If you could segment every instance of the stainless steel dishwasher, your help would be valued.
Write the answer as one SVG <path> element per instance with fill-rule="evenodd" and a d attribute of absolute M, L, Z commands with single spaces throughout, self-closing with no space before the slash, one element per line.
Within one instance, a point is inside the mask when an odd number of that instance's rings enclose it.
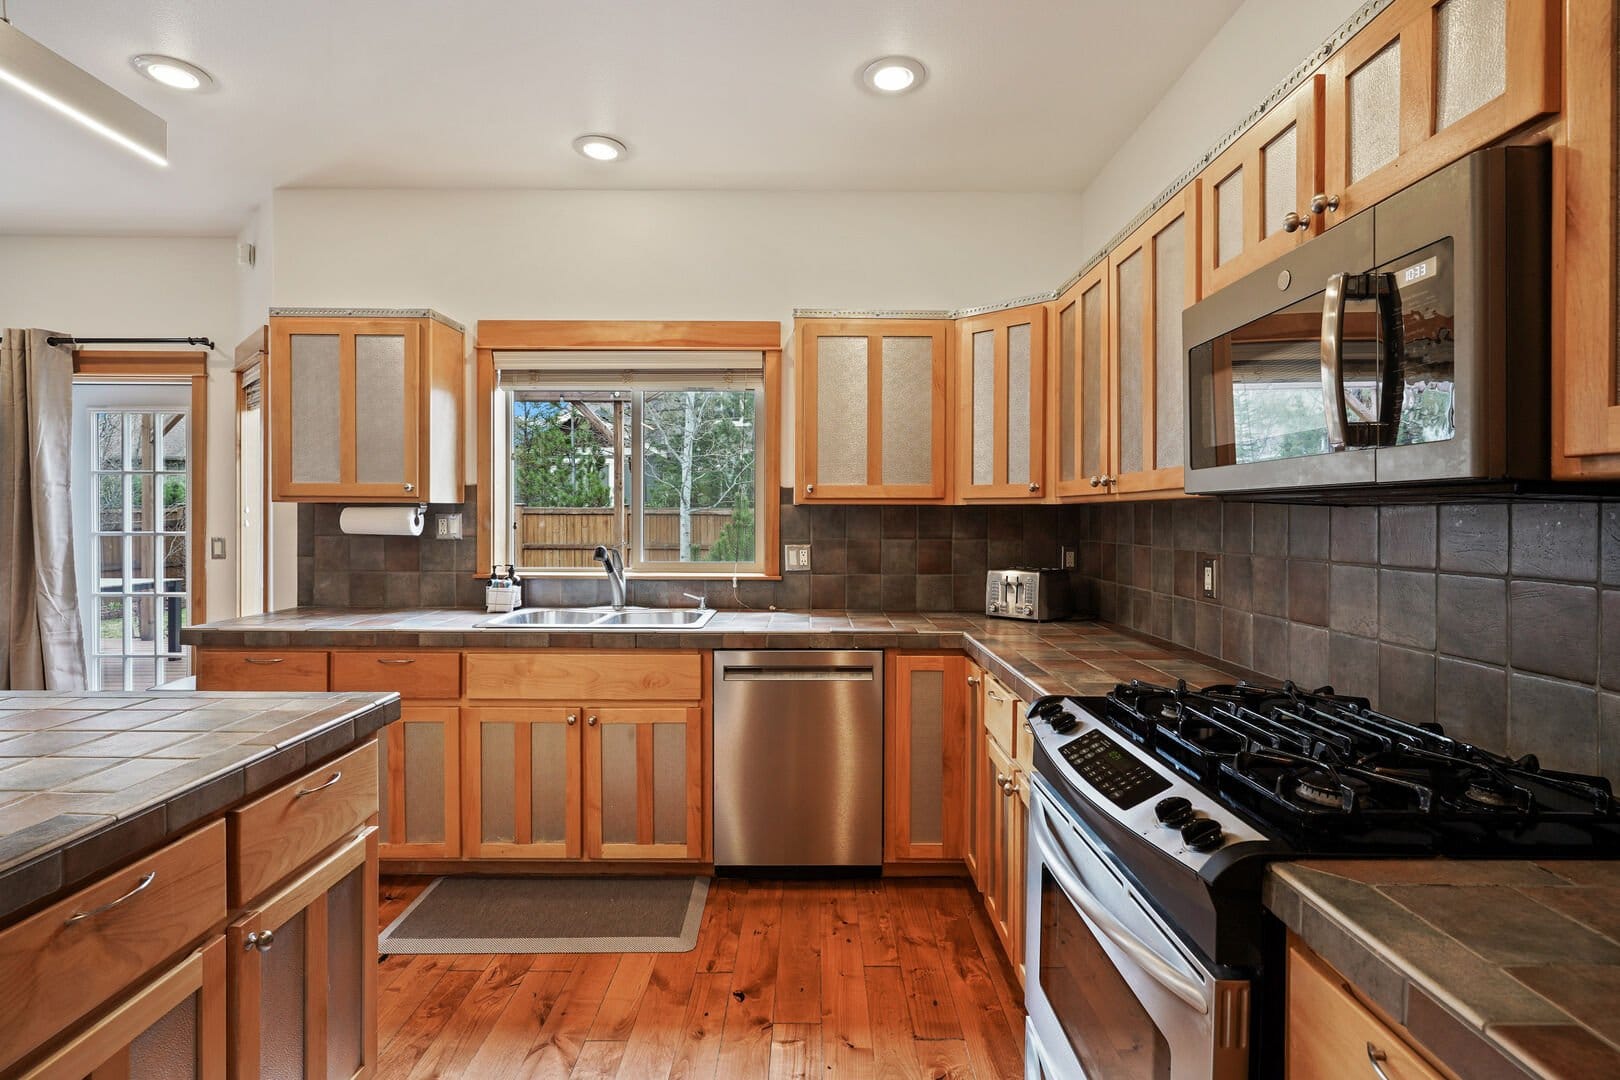
<path fill-rule="evenodd" d="M 880 867 L 882 860 L 883 780 L 883 657 L 881 651 L 761 651 L 717 651 L 714 655 L 714 853 L 717 868 Z"/>

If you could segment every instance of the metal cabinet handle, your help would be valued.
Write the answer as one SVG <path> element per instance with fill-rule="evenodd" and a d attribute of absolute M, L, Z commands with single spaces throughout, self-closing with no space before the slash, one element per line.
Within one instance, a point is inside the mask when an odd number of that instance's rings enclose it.
<path fill-rule="evenodd" d="M 1040 483 L 1031 481 L 1028 485 L 1028 490 L 1031 492 L 1038 492 L 1040 489 Z"/>
<path fill-rule="evenodd" d="M 1101 476 L 1094 475 L 1089 478 L 1089 485 L 1094 488 L 1101 486 L 1103 482 Z"/>
<path fill-rule="evenodd" d="M 312 788 L 299 790 L 295 793 L 295 797 L 299 798 L 314 794 L 339 782 L 343 775 L 341 770 L 335 772 L 326 781 Z"/>
<path fill-rule="evenodd" d="M 415 663 L 415 658 L 377 658 L 378 664 L 393 665 L 407 665 Z"/>
<path fill-rule="evenodd" d="M 577 724 L 577 715 L 571 715 L 566 716 L 566 725 L 573 726 Z"/>
<path fill-rule="evenodd" d="M 1114 485 L 1117 481 L 1117 477 L 1105 474 L 1102 478 L 1103 483 L 1109 485 Z"/>
<path fill-rule="evenodd" d="M 595 715 L 591 715 L 587 717 L 587 725 L 593 727 L 597 725 L 598 721 L 598 717 Z"/>
<path fill-rule="evenodd" d="M 1346 289 L 1346 274 L 1337 271 L 1329 276 L 1324 293 L 1320 346 L 1320 374 L 1324 406 L 1327 439 L 1331 450 L 1337 452 L 1345 450 L 1347 443 L 1347 419 L 1345 409 L 1343 367 L 1342 326 L 1345 313 Z"/>
<path fill-rule="evenodd" d="M 273 930 L 267 930 L 249 933 L 244 940 L 244 951 L 256 949 L 262 953 L 268 952 L 274 943 L 274 935 Z"/>
<path fill-rule="evenodd" d="M 979 676 L 967 676 L 967 685 L 976 687 L 980 685 L 981 681 Z"/>
<path fill-rule="evenodd" d="M 1032 725 L 1027 719 L 1023 723 L 1023 728 L 1025 732 L 1034 735 L 1034 730 Z"/>
<path fill-rule="evenodd" d="M 1338 195 L 1330 195 L 1323 193 L 1318 193 L 1312 196 L 1310 203 L 1310 213 L 1317 215 L 1322 215 L 1328 212 L 1336 211 L 1340 206 L 1340 199 Z"/>
<path fill-rule="evenodd" d="M 1374 1044 L 1369 1041 L 1366 1045 L 1367 1056 L 1371 1067 L 1378 1080 L 1392 1080 L 1381 1064 L 1387 1060 L 1387 1053 L 1376 1048 Z"/>
<path fill-rule="evenodd" d="M 1302 215 L 1294 211 L 1290 211 L 1284 216 L 1282 225 L 1284 232 L 1291 233 L 1309 228 L 1309 214 Z"/>
<path fill-rule="evenodd" d="M 243 658 L 245 663 L 264 665 L 270 665 L 282 663 L 285 658 L 281 657 L 255 657 L 249 656 Z"/>
<path fill-rule="evenodd" d="M 64 925 L 72 925 L 83 920 L 105 913 L 125 903 L 152 885 L 157 875 L 155 871 L 144 874 L 135 886 L 124 894 L 109 902 L 89 910 L 76 912 L 65 920 Z"/>

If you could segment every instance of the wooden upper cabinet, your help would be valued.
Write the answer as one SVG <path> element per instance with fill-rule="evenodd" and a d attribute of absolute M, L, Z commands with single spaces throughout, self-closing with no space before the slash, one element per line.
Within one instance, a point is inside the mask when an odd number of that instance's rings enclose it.
<path fill-rule="evenodd" d="M 1104 479 L 1109 471 L 1110 376 L 1108 321 L 1109 264 L 1105 258 L 1084 275 L 1050 306 L 1051 343 L 1049 348 L 1048 415 L 1050 452 L 1047 466 L 1054 494 L 1061 498 L 1110 496 L 1113 488 Z"/>
<path fill-rule="evenodd" d="M 1046 305 L 1032 305 L 961 320 L 957 322 L 956 370 L 956 495 L 963 500 L 1039 500 L 1045 497 L 1043 479 L 1045 459 L 1044 424 Z"/>
<path fill-rule="evenodd" d="M 878 500 L 912 502 L 939 502 L 948 499 L 947 397 L 949 321 L 936 320 L 813 320 L 797 322 L 798 421 L 797 494 L 800 501 Z"/>
<path fill-rule="evenodd" d="M 1201 174 L 1202 278 L 1208 291 L 1214 291 L 1260 267 L 1322 229 L 1321 217 L 1310 212 L 1312 196 L 1323 190 L 1322 114 L 1325 79 L 1321 74 L 1312 76 L 1238 138 Z"/>
<path fill-rule="evenodd" d="M 460 502 L 463 497 L 464 466 L 461 431 L 464 372 L 462 332 L 432 318 L 272 317 L 268 372 L 274 498 L 283 501 Z"/>
<path fill-rule="evenodd" d="M 1150 217 L 1136 232 L 1110 254 L 1108 262 L 1111 309 L 1112 402 L 1110 486 L 1117 495 L 1182 490 L 1185 455 L 1185 356 L 1182 344 L 1182 315 L 1185 308 L 1199 298 L 1199 181 L 1195 180 Z"/>
<path fill-rule="evenodd" d="M 1494 142 L 1532 119 L 1559 110 L 1561 5 L 1553 0 L 1397 0 L 1331 58 L 1325 69 L 1323 214 L 1330 227 L 1469 152 Z"/>

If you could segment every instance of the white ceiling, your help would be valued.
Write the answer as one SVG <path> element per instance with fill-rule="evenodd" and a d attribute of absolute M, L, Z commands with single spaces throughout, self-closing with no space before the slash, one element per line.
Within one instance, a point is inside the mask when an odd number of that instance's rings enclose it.
<path fill-rule="evenodd" d="M 0 140 L 6 162 L 0 187 L 0 232 L 234 233 L 248 211 L 276 187 L 634 188 L 1015 191 L 1081 190 L 1241 0 L 574 0 L 8 0 L 13 25 L 168 119 L 171 165 L 157 169 L 0 86 Z M 204 66 L 219 82 L 212 95 L 183 95 L 144 80 L 127 63 L 139 52 L 168 53 Z M 915 94 L 881 100 L 858 85 L 865 62 L 890 52 L 916 55 L 930 68 L 928 83 Z M 630 159 L 607 167 L 578 158 L 569 141 L 589 130 L 611 133 L 630 144 Z"/>

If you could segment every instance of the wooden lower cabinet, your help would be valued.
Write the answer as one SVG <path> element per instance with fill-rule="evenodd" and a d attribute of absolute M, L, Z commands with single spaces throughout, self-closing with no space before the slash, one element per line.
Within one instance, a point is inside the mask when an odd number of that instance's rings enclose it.
<path fill-rule="evenodd" d="M 581 708 L 568 706 L 470 708 L 462 710 L 462 753 L 465 764 L 462 815 L 462 850 L 468 858 L 578 859 L 582 853 L 581 807 L 582 735 Z"/>
<path fill-rule="evenodd" d="M 984 904 L 992 923 L 1022 986 L 1024 976 L 1023 951 L 1028 800 L 1027 779 L 993 740 L 987 740 L 985 755 L 980 764 L 983 792 L 983 806 L 986 846 L 981 855 Z"/>
<path fill-rule="evenodd" d="M 379 737 L 379 856 L 386 859 L 443 859 L 459 857 L 462 850 L 461 751 L 462 737 L 461 710 L 455 706 L 403 706 L 400 721 L 389 726 Z"/>
<path fill-rule="evenodd" d="M 980 764 L 985 757 L 984 702 L 985 671 L 971 660 L 965 660 L 965 738 L 966 742 L 965 797 L 962 806 L 963 828 L 963 859 L 976 888 L 982 893 L 985 888 L 985 852 L 988 846 L 985 807 L 987 793 L 985 771 Z"/>
<path fill-rule="evenodd" d="M 376 1066 L 377 829 L 366 825 L 278 891 L 256 903 L 226 930 L 226 949 L 229 960 L 229 1074 L 232 1080 L 268 1080 L 289 1077 L 311 1080 L 352 1080 L 371 1076 Z"/>
<path fill-rule="evenodd" d="M 690 860 L 704 857 L 703 709 L 693 706 L 587 706 L 585 710 L 584 763 L 584 829 L 586 857 L 595 859 Z"/>
<path fill-rule="evenodd" d="M 1434 1064 L 1411 1043 L 1405 1029 L 1380 1017 L 1356 997 L 1345 980 L 1291 933 L 1287 949 L 1286 1075 L 1291 1080 L 1314 1080 L 1321 1077 L 1386 1075 L 1394 1080 L 1448 1080 L 1453 1074 Z"/>
<path fill-rule="evenodd" d="M 890 653 L 887 664 L 888 684 L 885 730 L 885 861 L 957 859 L 964 855 L 964 816 L 961 798 L 965 751 L 965 658 L 960 655 L 914 655 Z"/>

